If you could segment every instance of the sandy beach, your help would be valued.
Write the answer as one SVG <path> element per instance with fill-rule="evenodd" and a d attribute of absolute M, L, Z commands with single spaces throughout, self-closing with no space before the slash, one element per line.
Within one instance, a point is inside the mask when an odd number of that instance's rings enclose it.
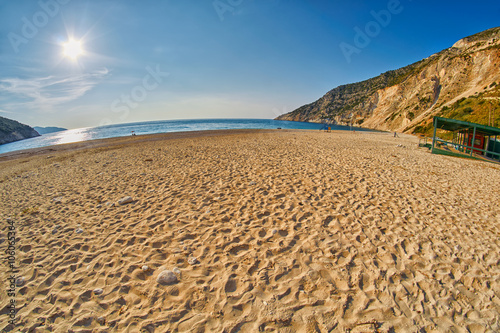
<path fill-rule="evenodd" d="M 395 139 L 391 133 L 253 130 L 168 134 L 119 138 L 39 149 L 0 156 L 1 225 L 0 248 L 5 258 L 9 226 L 15 226 L 15 240 L 17 328 L 8 323 L 11 298 L 7 294 L 11 273 L 6 259 L 2 260 L 0 300 L 0 329 L 10 332 L 241 332 L 500 332 L 500 165 L 496 164 L 430 154 L 427 149 L 417 147 L 418 139 L 407 134 Z"/>

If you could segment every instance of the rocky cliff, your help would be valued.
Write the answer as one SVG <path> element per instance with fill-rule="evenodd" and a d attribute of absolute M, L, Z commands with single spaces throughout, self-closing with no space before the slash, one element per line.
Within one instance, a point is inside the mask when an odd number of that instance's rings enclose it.
<path fill-rule="evenodd" d="M 46 127 L 34 126 L 33 128 L 41 135 L 53 133 L 67 130 L 68 129 L 57 127 Z"/>
<path fill-rule="evenodd" d="M 0 144 L 4 144 L 24 139 L 40 136 L 38 132 L 29 126 L 20 123 L 14 120 L 8 119 L 0 116 Z"/>
<path fill-rule="evenodd" d="M 299 108 L 275 119 L 282 120 L 337 123 L 346 125 L 350 123 L 373 129 L 396 131 L 411 133 L 429 133 L 432 127 L 432 117 L 436 115 L 462 120 L 500 126 L 500 27 L 487 30 L 459 41 L 451 47 L 407 67 L 384 73 L 379 76 L 362 82 L 340 86 L 330 91 L 317 101 Z"/>

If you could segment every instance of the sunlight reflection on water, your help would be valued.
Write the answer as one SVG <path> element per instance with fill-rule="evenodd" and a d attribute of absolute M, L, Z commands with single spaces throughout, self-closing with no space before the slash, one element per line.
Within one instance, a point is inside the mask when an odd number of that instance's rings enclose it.
<path fill-rule="evenodd" d="M 86 128 L 82 128 L 78 129 L 74 129 L 61 132 L 54 137 L 54 144 L 61 144 L 78 142 L 83 141 L 90 139 L 91 139 L 91 136 Z"/>
<path fill-rule="evenodd" d="M 73 129 L 60 132 L 46 134 L 38 137 L 23 140 L 6 144 L 0 145 L 0 154 L 15 151 L 34 148 L 45 147 L 60 144 L 79 142 L 89 140 L 128 136 L 134 131 L 137 135 L 186 131 L 218 130 L 231 129 L 274 129 L 278 128 L 289 129 L 302 129 L 317 130 L 325 127 L 325 124 L 284 121 L 280 121 L 269 119 L 193 119 L 189 120 L 181 120 L 155 121 L 110 125 L 98 127 L 92 127 Z M 350 127 L 331 125 L 333 130 L 349 130 Z"/>

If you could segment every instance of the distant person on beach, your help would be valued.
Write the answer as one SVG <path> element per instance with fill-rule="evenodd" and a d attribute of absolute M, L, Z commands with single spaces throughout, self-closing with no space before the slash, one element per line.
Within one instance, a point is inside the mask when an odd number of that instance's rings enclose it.
<path fill-rule="evenodd" d="M 399 137 L 397 133 L 398 132 L 394 132 L 394 137 Z"/>

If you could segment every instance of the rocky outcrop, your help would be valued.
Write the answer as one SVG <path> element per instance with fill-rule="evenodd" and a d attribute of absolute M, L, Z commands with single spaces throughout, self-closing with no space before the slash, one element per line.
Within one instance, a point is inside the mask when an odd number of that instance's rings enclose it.
<path fill-rule="evenodd" d="M 68 129 L 57 127 L 44 127 L 34 126 L 33 128 L 41 135 L 58 132 L 67 130 Z"/>
<path fill-rule="evenodd" d="M 8 119 L 0 116 L 0 144 L 3 144 L 21 140 L 38 136 L 41 135 L 35 130 L 27 125 L 22 124 L 14 120 Z"/>
<path fill-rule="evenodd" d="M 433 116 L 437 115 L 489 124 L 496 123 L 491 115 L 485 116 L 492 109 L 480 101 L 500 97 L 500 28 L 494 28 L 463 39 L 449 48 L 411 65 L 400 69 L 384 73 L 379 76 L 362 82 L 340 86 L 330 91 L 317 101 L 299 108 L 275 119 L 284 120 L 336 123 L 346 125 L 350 123 L 373 129 L 407 132 L 412 133 L 422 131 Z M 493 103 L 493 111 L 497 110 L 498 120 L 497 125 L 500 125 L 500 103 Z M 466 105 L 475 105 L 471 112 L 461 112 L 466 109 Z M 476 99 L 468 102 L 463 99 Z"/>

